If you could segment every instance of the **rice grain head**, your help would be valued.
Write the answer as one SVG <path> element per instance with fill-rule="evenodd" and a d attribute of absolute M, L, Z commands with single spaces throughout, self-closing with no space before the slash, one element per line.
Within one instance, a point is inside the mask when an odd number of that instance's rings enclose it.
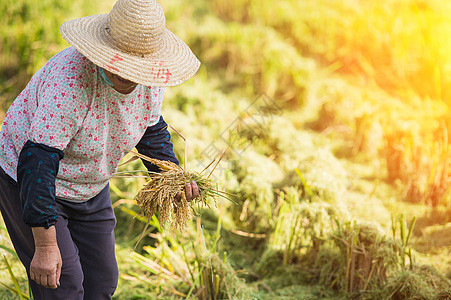
<path fill-rule="evenodd" d="M 158 166 L 162 171 L 159 173 L 153 173 L 149 174 L 149 181 L 138 193 L 134 198 L 142 210 L 143 215 L 149 218 L 158 213 L 158 219 L 163 228 L 167 223 L 172 221 L 172 225 L 178 229 L 183 230 L 185 225 L 188 220 L 192 219 L 194 212 L 193 207 L 194 203 L 200 203 L 207 206 L 206 199 L 213 189 L 212 181 L 197 173 L 190 173 L 181 169 L 179 166 L 169 161 L 163 161 L 151 158 L 145 158 L 150 162 Z M 185 195 L 185 183 L 195 181 L 199 188 L 199 196 L 188 202 Z"/>

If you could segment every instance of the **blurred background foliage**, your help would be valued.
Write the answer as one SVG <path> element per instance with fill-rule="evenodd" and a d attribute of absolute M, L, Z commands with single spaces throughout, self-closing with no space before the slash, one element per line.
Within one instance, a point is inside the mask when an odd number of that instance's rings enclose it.
<path fill-rule="evenodd" d="M 131 251 L 145 225 L 132 198 L 144 183 L 144 179 L 116 178 L 111 180 L 112 201 L 118 218 L 117 251 L 121 277 L 116 299 L 298 299 L 450 299 L 451 202 L 449 196 L 451 73 L 451 2 L 436 0 L 387 0 L 375 1 L 301 0 L 260 1 L 254 0 L 162 0 L 168 27 L 185 41 L 203 63 L 198 74 L 183 85 L 167 89 L 163 111 L 166 120 L 187 138 L 188 162 L 183 162 L 185 146 L 182 139 L 173 133 L 175 152 L 189 170 L 200 171 L 232 142 L 232 146 L 212 175 L 220 188 L 235 194 L 236 205 L 220 198 L 209 208 L 196 208 L 199 214 L 183 233 L 161 228 L 154 217 L 135 253 Z M 58 28 L 65 20 L 109 11 L 115 1 L 2 0 L 0 4 L 0 119 L 31 77 L 48 59 L 69 45 L 60 37 Z M 27 282 L 2 226 L 0 245 L 9 264 L 1 264 L 0 298 L 9 299 L 21 289 L 21 297 L 27 298 Z M 124 166 L 119 170 L 144 170 L 143 165 L 138 161 Z"/>

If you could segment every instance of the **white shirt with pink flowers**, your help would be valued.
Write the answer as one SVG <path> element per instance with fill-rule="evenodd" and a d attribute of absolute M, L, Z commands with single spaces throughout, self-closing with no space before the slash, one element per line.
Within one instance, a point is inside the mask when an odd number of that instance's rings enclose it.
<path fill-rule="evenodd" d="M 72 46 L 57 54 L 42 67 L 32 78 L 26 87 L 11 105 L 5 117 L 0 134 L 0 165 L 13 179 L 17 180 L 17 167 L 19 154 L 27 140 L 42 144 L 62 150 L 65 156 L 60 162 L 58 174 L 56 178 L 56 196 L 69 201 L 86 201 L 98 194 L 107 184 L 110 177 L 116 172 L 119 161 L 126 153 L 126 149 L 132 149 L 139 142 L 147 127 L 156 124 L 160 117 L 164 91 L 164 87 L 146 87 L 139 84 L 131 94 L 121 94 L 107 84 L 98 71 L 98 67 L 81 54 Z"/>

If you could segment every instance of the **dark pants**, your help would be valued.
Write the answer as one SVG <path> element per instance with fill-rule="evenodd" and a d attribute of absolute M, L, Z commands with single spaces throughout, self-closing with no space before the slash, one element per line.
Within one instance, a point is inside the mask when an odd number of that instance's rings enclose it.
<path fill-rule="evenodd" d="M 59 215 L 56 227 L 57 240 L 63 262 L 60 280 L 60 286 L 56 289 L 49 289 L 37 284 L 29 279 L 34 299 L 39 300 L 43 299 L 48 300 L 57 299 L 92 300 L 111 299 L 117 285 L 118 277 L 118 270 L 115 253 L 114 229 L 116 221 L 111 203 L 108 185 L 98 195 L 86 202 L 80 203 L 69 202 L 57 199 Z M 29 267 L 34 254 L 34 241 L 31 229 L 22 220 L 22 209 L 17 184 L 0 167 L 0 209 L 14 247 L 27 272 L 29 278 Z"/>

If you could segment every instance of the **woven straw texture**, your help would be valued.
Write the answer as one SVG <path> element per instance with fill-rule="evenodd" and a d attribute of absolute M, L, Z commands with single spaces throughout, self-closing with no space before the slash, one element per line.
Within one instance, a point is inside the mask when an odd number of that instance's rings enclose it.
<path fill-rule="evenodd" d="M 163 9 L 156 0 L 118 0 L 109 14 L 89 16 L 65 22 L 60 28 L 60 32 L 65 40 L 95 64 L 125 79 L 147 86 L 172 86 L 180 84 L 194 75 L 200 66 L 200 62 L 185 43 L 173 33 L 167 29 Z"/>

